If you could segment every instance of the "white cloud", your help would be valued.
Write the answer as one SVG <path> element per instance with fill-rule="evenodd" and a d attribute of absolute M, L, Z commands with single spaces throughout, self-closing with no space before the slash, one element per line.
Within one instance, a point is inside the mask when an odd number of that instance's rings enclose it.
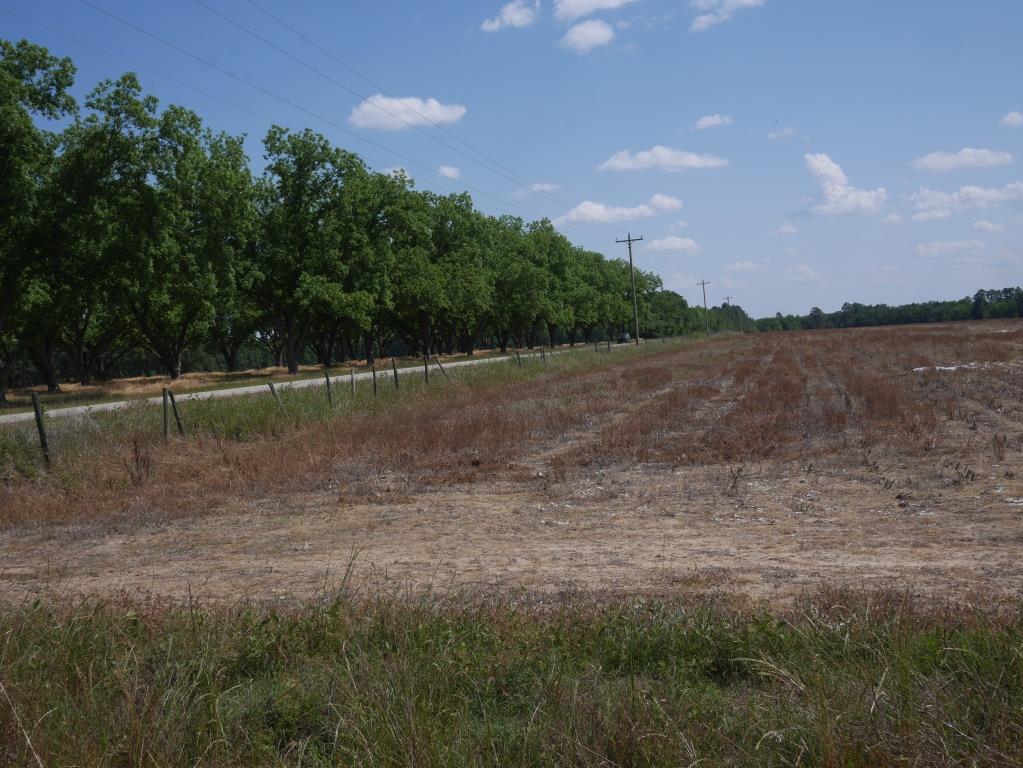
<path fill-rule="evenodd" d="M 461 177 L 461 172 L 459 168 L 447 165 L 441 165 L 436 171 L 442 176 L 449 179 L 457 179 Z"/>
<path fill-rule="evenodd" d="M 689 31 L 704 31 L 716 25 L 730 20 L 736 12 L 743 9 L 762 6 L 766 0 L 690 0 L 689 5 L 699 13 L 693 21 Z"/>
<path fill-rule="evenodd" d="M 528 26 L 532 24 L 537 20 L 540 4 L 538 0 L 531 5 L 527 0 L 514 0 L 502 6 L 497 17 L 486 20 L 482 23 L 481 28 L 484 32 L 494 32 L 506 27 L 517 28 Z"/>
<path fill-rule="evenodd" d="M 975 229 L 982 232 L 993 233 L 1001 232 L 1006 229 L 1005 225 L 1001 223 L 995 223 L 985 220 L 979 220 L 973 223 L 974 230 Z"/>
<path fill-rule="evenodd" d="M 782 226 L 777 229 L 774 234 L 779 235 L 794 235 L 798 233 L 798 229 L 793 225 L 789 222 L 785 222 Z"/>
<path fill-rule="evenodd" d="M 588 16 L 599 11 L 614 10 L 630 4 L 637 0 L 555 0 L 555 16 L 557 20 L 565 22 Z"/>
<path fill-rule="evenodd" d="M 562 188 L 558 184 L 546 182 L 541 182 L 530 185 L 530 190 L 539 193 L 551 193 L 556 192 Z"/>
<path fill-rule="evenodd" d="M 1023 127 L 1023 113 L 1017 111 L 1013 111 L 1005 115 L 1000 121 L 1003 126 L 1013 128 Z"/>
<path fill-rule="evenodd" d="M 772 140 L 776 140 L 790 138 L 795 134 L 795 130 L 789 127 L 785 127 L 778 130 L 769 132 L 766 136 Z"/>
<path fill-rule="evenodd" d="M 593 49 L 610 43 L 614 38 L 615 34 L 613 28 L 603 20 L 597 19 L 591 19 L 580 23 L 570 28 L 561 40 L 561 45 L 580 53 L 586 53 Z"/>
<path fill-rule="evenodd" d="M 514 194 L 516 198 L 526 198 L 530 193 L 545 194 L 549 195 L 560 190 L 561 186 L 559 184 L 547 182 L 537 182 L 517 190 Z"/>
<path fill-rule="evenodd" d="M 661 194 L 654 194 L 650 199 L 650 204 L 657 210 L 666 212 L 682 210 L 683 204 L 679 198 Z"/>
<path fill-rule="evenodd" d="M 648 250 L 659 252 L 676 252 L 695 253 L 699 251 L 700 247 L 693 239 L 674 236 L 664 237 L 666 238 L 655 239 L 649 242 L 647 246 Z"/>
<path fill-rule="evenodd" d="M 701 155 L 658 145 L 648 150 L 638 152 L 634 155 L 628 150 L 621 150 L 599 166 L 597 170 L 610 170 L 619 171 L 657 169 L 672 172 L 677 172 L 688 169 L 724 167 L 728 165 L 728 160 L 712 155 Z"/>
<path fill-rule="evenodd" d="M 822 282 L 822 277 L 807 264 L 803 263 L 795 263 L 785 271 L 785 272 L 799 282 L 808 284 L 813 283 L 818 283 Z"/>
<path fill-rule="evenodd" d="M 975 186 L 960 187 L 958 191 L 949 193 L 923 188 L 909 196 L 915 211 L 913 218 L 918 221 L 929 221 L 949 218 L 952 213 L 985 209 L 1009 202 L 1023 201 L 1023 182 L 1015 182 L 1000 188 L 986 188 Z"/>
<path fill-rule="evenodd" d="M 582 222 L 611 222 L 653 217 L 659 213 L 680 210 L 683 202 L 677 198 L 660 194 L 654 194 L 647 203 L 629 207 L 623 206 L 609 206 L 602 203 L 591 201 L 584 201 L 558 219 L 555 223 Z"/>
<path fill-rule="evenodd" d="M 872 190 L 860 189 L 850 186 L 847 178 L 841 167 L 825 153 L 805 155 L 807 166 L 822 188 L 822 200 L 814 209 L 819 212 L 834 215 L 853 213 L 875 214 L 879 212 L 887 199 L 887 191 L 883 188 Z"/>
<path fill-rule="evenodd" d="M 980 168 L 995 167 L 1010 164 L 1014 161 L 1012 155 L 1006 152 L 987 149 L 965 148 L 956 153 L 940 152 L 934 152 L 914 161 L 914 167 L 918 170 L 933 172 L 942 172 L 970 168 Z"/>
<path fill-rule="evenodd" d="M 718 114 L 715 114 L 702 117 L 696 121 L 693 127 L 694 130 L 705 130 L 711 128 L 734 124 L 734 119 L 726 115 Z"/>
<path fill-rule="evenodd" d="M 903 222 L 903 218 L 900 214 L 892 213 L 885 217 L 882 222 L 886 224 L 898 224 Z"/>
<path fill-rule="evenodd" d="M 959 257 L 965 254 L 976 254 L 986 248 L 986 243 L 979 240 L 964 240 L 962 241 L 939 241 L 918 245 L 916 249 L 917 255 L 926 258 L 954 256 Z"/>
<path fill-rule="evenodd" d="M 414 126 L 455 123 L 467 113 L 467 107 L 458 104 L 446 105 L 432 98 L 424 100 L 416 97 L 394 98 L 377 94 L 362 102 L 353 109 L 349 117 L 349 123 L 362 129 L 401 130 Z"/>
<path fill-rule="evenodd" d="M 750 272 L 757 271 L 760 267 L 753 261 L 749 260 L 740 261 L 731 263 L 725 267 L 725 272 Z"/>

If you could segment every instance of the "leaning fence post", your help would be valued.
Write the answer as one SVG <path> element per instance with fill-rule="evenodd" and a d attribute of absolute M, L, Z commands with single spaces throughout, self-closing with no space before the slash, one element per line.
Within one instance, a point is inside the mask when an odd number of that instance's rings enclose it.
<path fill-rule="evenodd" d="M 164 387 L 162 391 L 163 425 L 163 436 L 165 443 L 169 438 L 169 405 L 168 388 Z"/>
<path fill-rule="evenodd" d="M 40 442 L 41 448 L 46 465 L 49 466 L 51 462 L 51 458 L 45 426 L 43 418 L 43 412 L 38 393 L 32 392 L 32 399 L 36 424 Z"/>
<path fill-rule="evenodd" d="M 284 406 L 279 394 L 275 386 L 272 381 L 268 382 L 268 386 L 279 407 L 284 411 Z"/>
<path fill-rule="evenodd" d="M 176 404 L 176 400 L 173 391 L 168 389 L 167 390 L 173 413 L 180 435 L 184 436 L 185 432 Z"/>
<path fill-rule="evenodd" d="M 372 372 L 373 392 L 374 396 L 378 395 L 377 394 L 377 374 L 375 366 L 374 362 L 371 367 Z"/>
<path fill-rule="evenodd" d="M 518 350 L 516 350 L 515 353 L 518 365 L 518 367 L 522 368 L 522 362 L 521 357 Z"/>
<path fill-rule="evenodd" d="M 328 402 L 331 408 L 333 408 L 334 402 L 333 400 L 332 385 L 329 372 L 325 370 L 326 394 L 327 392 Z"/>
<path fill-rule="evenodd" d="M 395 361 L 395 360 L 392 356 L 391 360 L 394 382 L 396 390 L 400 389 L 399 380 L 399 376 Z"/>
<path fill-rule="evenodd" d="M 446 371 L 441 363 L 440 359 L 438 356 L 435 361 L 442 374 L 443 374 L 446 380 L 450 378 Z"/>

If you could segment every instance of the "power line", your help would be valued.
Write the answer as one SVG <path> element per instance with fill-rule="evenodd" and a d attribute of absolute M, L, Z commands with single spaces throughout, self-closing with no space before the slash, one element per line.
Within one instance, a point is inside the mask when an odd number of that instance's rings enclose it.
<path fill-rule="evenodd" d="M 509 167 L 437 123 L 411 105 L 405 104 L 408 110 L 433 127 L 515 177 L 512 181 L 525 190 L 539 195 L 563 207 L 570 209 L 575 207 L 545 191 L 534 189 L 533 183 Z M 265 8 L 254 0 L 247 0 L 248 3 L 272 20 L 336 63 L 392 99 L 401 100 L 384 87 L 282 19 Z M 375 105 L 387 113 L 438 141 L 437 137 L 424 131 L 418 126 L 383 108 Z M 607 222 L 594 222 L 617 231 L 625 230 Z M 218 11 L 210 9 L 236 26 L 240 26 Z M 460 151 L 445 142 L 440 142 L 455 151 Z M 200 0 L 194 1 L 205 7 L 210 7 Z M 345 90 L 355 93 L 350 87 L 341 85 Z M 365 100 L 365 95 L 355 94 Z M 468 158 L 476 162 L 481 162 L 474 158 Z"/>
<path fill-rule="evenodd" d="M 268 96 L 329 125 L 376 148 L 393 155 L 406 163 L 419 167 L 443 179 L 446 178 L 428 165 L 360 134 L 331 119 L 304 107 L 260 85 L 174 43 L 87 0 L 78 0 L 84 5 L 182 54 L 224 74 Z M 545 215 L 520 205 L 515 204 L 472 185 L 462 182 L 463 187 L 490 198 L 506 206 L 518 209 L 538 218 L 547 218 Z M 575 226 L 568 222 L 562 225 Z"/>
<path fill-rule="evenodd" d="M 369 101 L 368 97 L 301 58 L 264 36 L 236 20 L 202 0 L 193 0 L 193 2 L 226 22 L 314 73 L 335 86 L 364 101 Z M 513 172 L 514 177 L 473 156 L 426 130 L 419 125 L 398 113 L 378 104 L 372 105 L 381 111 L 464 158 L 479 165 L 498 176 L 527 191 L 531 190 L 530 183 L 518 180 L 524 178 Z M 550 198 L 562 207 L 570 208 L 573 206 Z M 270 16 L 280 23 L 285 24 L 275 17 Z M 410 110 L 423 117 L 420 113 L 413 109 Z M 430 124 L 435 124 L 427 119 Z"/>

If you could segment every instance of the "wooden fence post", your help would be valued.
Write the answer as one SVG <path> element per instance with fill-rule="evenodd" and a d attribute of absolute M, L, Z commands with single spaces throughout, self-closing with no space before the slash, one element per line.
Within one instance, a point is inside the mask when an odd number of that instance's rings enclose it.
<path fill-rule="evenodd" d="M 172 410 L 180 435 L 184 437 L 185 431 L 176 404 L 176 400 L 173 391 L 168 389 L 168 394 L 170 401 Z"/>
<path fill-rule="evenodd" d="M 612 346 L 610 335 L 607 340 L 607 348 L 608 352 L 611 352 Z"/>
<path fill-rule="evenodd" d="M 49 468 L 51 462 L 51 458 L 45 426 L 43 418 L 43 412 L 38 393 L 32 392 L 32 399 L 36 424 L 42 452 L 46 464 Z"/>
<path fill-rule="evenodd" d="M 356 392 L 355 370 L 353 366 L 350 371 L 350 377 L 351 393 L 354 399 Z"/>
<path fill-rule="evenodd" d="M 277 403 L 278 406 L 284 411 L 284 406 L 279 394 L 275 386 L 271 380 L 268 384 L 269 389 Z"/>
<path fill-rule="evenodd" d="M 329 405 L 332 409 L 334 404 L 333 398 L 332 387 L 329 371 L 325 371 L 326 391 Z"/>
<path fill-rule="evenodd" d="M 169 405 L 168 388 L 164 387 L 162 391 L 163 425 L 163 436 L 165 443 L 169 438 Z"/>
<path fill-rule="evenodd" d="M 520 354 L 518 350 L 515 351 L 518 367 L 522 368 L 522 362 Z"/>
<path fill-rule="evenodd" d="M 371 367 L 372 372 L 373 392 L 374 396 L 378 395 L 377 394 L 377 374 L 375 366 L 374 362 Z"/>
<path fill-rule="evenodd" d="M 440 359 L 438 356 L 435 361 L 442 374 L 443 374 L 446 380 L 450 378 L 446 371 L 441 363 Z"/>
<path fill-rule="evenodd" d="M 546 356 L 545 349 L 542 345 L 541 348 L 541 354 L 542 362 L 546 364 Z"/>
<path fill-rule="evenodd" d="M 391 359 L 394 382 L 396 390 L 400 389 L 399 376 L 395 361 L 393 357 Z"/>
<path fill-rule="evenodd" d="M 594 348 L 595 354 L 599 354 L 599 350 L 597 342 L 595 340 L 594 344 Z"/>
<path fill-rule="evenodd" d="M 424 380 L 426 384 L 429 384 L 429 359 L 428 355 L 424 355 Z"/>

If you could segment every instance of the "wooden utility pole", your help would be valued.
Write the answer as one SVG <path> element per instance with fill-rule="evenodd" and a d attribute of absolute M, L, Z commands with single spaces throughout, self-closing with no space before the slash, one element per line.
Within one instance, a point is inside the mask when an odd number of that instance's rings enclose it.
<path fill-rule="evenodd" d="M 630 270 L 630 279 L 632 294 L 632 298 L 634 319 L 635 341 L 636 345 L 640 345 L 640 338 L 638 320 L 638 306 L 633 262 L 632 247 L 633 242 L 639 242 L 643 240 L 642 236 L 633 239 L 629 232 L 626 239 L 622 239 L 616 240 L 616 244 L 627 243 L 628 247 Z"/>
<path fill-rule="evenodd" d="M 709 338 L 710 333 L 709 328 L 709 315 L 707 307 L 706 290 L 706 286 L 710 284 L 710 281 L 702 281 L 698 283 L 703 289 L 703 300 L 705 312 L 705 323 L 706 333 Z"/>

